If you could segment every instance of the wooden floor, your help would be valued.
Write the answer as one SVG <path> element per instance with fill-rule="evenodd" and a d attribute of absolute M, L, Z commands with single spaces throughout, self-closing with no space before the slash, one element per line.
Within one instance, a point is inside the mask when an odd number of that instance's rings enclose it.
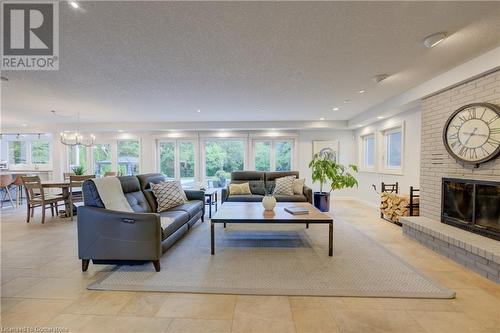
<path fill-rule="evenodd" d="M 35 223 L 26 224 L 24 206 L 15 211 L 9 208 L 2 209 L 1 232 L 1 284 L 1 327 L 21 327 L 30 326 L 63 328 L 70 332 L 250 332 L 263 333 L 298 332 L 425 332 L 429 333 L 500 332 L 500 286 L 403 237 L 399 227 L 379 219 L 377 211 L 355 201 L 340 200 L 333 203 L 334 217 L 348 221 L 426 274 L 458 294 L 455 300 L 440 300 L 327 297 L 282 297 L 126 292 L 88 291 L 85 287 L 113 267 L 91 265 L 88 272 L 82 274 L 77 256 L 76 223 L 66 219 L 48 219 L 44 226 L 40 224 L 40 213 L 36 212 Z"/>

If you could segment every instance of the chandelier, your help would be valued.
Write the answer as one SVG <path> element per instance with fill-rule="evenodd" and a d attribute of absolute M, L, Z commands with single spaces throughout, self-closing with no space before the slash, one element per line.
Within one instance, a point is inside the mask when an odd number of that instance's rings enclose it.
<path fill-rule="evenodd" d="M 92 133 L 88 136 L 85 136 L 80 133 L 80 117 L 78 111 L 77 116 L 77 127 L 76 131 L 72 132 L 60 132 L 60 142 L 65 145 L 70 146 L 77 146 L 92 147 L 95 141 L 95 137 Z M 55 115 L 55 111 L 51 111 L 54 113 Z"/>

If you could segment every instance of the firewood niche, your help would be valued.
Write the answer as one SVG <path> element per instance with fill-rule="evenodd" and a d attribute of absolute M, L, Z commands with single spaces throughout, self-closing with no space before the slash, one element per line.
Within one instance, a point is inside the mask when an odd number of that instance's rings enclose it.
<path fill-rule="evenodd" d="M 380 210 L 382 218 L 399 225 L 401 216 L 419 216 L 419 190 L 412 187 L 410 187 L 410 194 L 399 194 L 398 192 L 399 188 L 398 183 L 392 184 L 388 184 L 382 183 L 381 201 Z"/>

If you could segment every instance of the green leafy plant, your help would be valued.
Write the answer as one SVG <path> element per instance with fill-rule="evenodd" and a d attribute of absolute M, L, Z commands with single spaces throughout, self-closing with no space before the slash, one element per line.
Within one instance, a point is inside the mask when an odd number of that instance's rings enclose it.
<path fill-rule="evenodd" d="M 82 166 L 75 166 L 71 168 L 73 169 L 72 170 L 75 174 L 76 175 L 84 175 L 85 171 L 84 167 Z"/>
<path fill-rule="evenodd" d="M 309 164 L 309 166 L 312 170 L 312 178 L 313 182 L 320 182 L 320 192 L 324 192 L 323 188 L 325 184 L 330 184 L 330 189 L 328 193 L 332 192 L 333 190 L 337 190 L 345 188 L 351 188 L 358 185 L 358 182 L 352 173 L 359 171 L 356 165 L 345 166 L 334 162 L 330 156 L 322 156 L 319 154 L 315 154 L 312 160 Z"/>

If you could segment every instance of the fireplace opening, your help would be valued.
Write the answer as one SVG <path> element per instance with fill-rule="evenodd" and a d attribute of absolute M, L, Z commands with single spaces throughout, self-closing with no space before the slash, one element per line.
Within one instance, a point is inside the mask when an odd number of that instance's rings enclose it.
<path fill-rule="evenodd" d="M 500 240 L 500 182 L 472 180 L 466 179 L 442 178 L 442 207 L 441 222 L 448 224 L 476 233 L 498 240 Z"/>

